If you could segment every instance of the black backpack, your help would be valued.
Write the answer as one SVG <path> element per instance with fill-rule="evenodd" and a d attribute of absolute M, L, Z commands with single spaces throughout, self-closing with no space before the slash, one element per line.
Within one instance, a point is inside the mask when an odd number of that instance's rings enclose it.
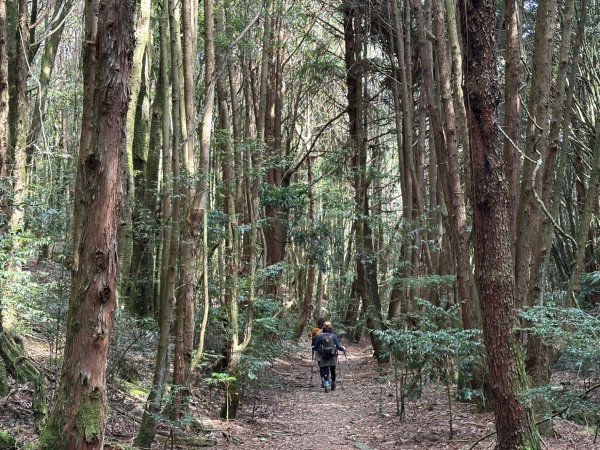
<path fill-rule="evenodd" d="M 320 350 L 321 350 L 321 355 L 327 358 L 333 357 L 336 353 L 336 347 L 332 335 L 328 333 L 323 334 L 322 342 Z"/>

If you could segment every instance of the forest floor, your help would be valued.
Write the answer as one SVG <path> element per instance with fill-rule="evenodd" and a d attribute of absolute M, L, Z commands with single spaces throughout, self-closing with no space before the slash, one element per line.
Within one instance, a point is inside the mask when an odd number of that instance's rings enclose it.
<path fill-rule="evenodd" d="M 209 430 L 207 437 L 217 442 L 213 448 L 260 449 L 280 450 L 339 449 L 380 450 L 397 449 L 469 449 L 481 437 L 493 430 L 493 414 L 479 413 L 474 405 L 452 402 L 452 419 L 453 435 L 450 439 L 450 419 L 446 392 L 443 386 L 431 385 L 424 389 L 420 398 L 407 400 L 405 417 L 401 420 L 396 414 L 395 388 L 387 366 L 380 367 L 372 360 L 370 347 L 348 346 L 348 365 L 343 357 L 339 357 L 338 390 L 326 394 L 321 388 L 317 367 L 310 383 L 312 365 L 308 343 L 301 343 L 289 357 L 277 359 L 272 366 L 262 371 L 258 382 L 246 391 L 236 420 L 226 421 L 217 419 L 223 393 L 207 387 L 199 377 L 193 390 L 194 398 L 190 411 Z M 110 416 L 107 426 L 107 442 L 130 444 L 138 431 L 145 395 L 116 381 L 109 388 Z M 0 401 L 0 430 L 9 430 L 21 443 L 34 442 L 39 438 L 34 431 L 30 408 L 31 386 L 13 386 L 11 393 Z M 600 449 L 600 438 L 595 445 L 593 429 L 558 418 L 555 425 L 560 437 L 555 439 L 544 438 L 543 448 L 555 450 L 578 449 Z M 154 449 L 191 447 L 170 445 L 168 427 L 162 426 Z M 38 361 L 43 360 L 43 344 L 29 339 L 30 356 Z M 473 447 L 480 450 L 494 448 L 495 440 L 491 436 Z M 144 361 L 144 373 L 151 365 Z"/>

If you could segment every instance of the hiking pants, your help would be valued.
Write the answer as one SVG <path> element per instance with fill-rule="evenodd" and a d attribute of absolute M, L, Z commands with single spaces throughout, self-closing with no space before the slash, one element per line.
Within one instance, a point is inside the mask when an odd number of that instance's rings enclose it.
<path fill-rule="evenodd" d="M 325 380 L 325 381 L 329 381 L 329 376 L 331 370 L 331 380 L 332 384 L 334 384 L 336 380 L 336 366 L 321 366 L 320 368 L 320 372 L 321 378 Z"/>

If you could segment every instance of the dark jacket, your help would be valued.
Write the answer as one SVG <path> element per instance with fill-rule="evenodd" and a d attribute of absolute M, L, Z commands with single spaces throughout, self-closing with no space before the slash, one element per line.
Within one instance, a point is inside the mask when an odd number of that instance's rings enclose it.
<path fill-rule="evenodd" d="M 312 348 L 315 351 L 320 355 L 320 367 L 331 366 L 337 366 L 337 353 L 330 357 L 326 357 L 320 353 L 320 349 L 322 345 L 324 336 L 330 335 L 337 350 L 345 351 L 345 349 L 340 343 L 337 335 L 333 333 L 324 332 L 318 335 Z"/>

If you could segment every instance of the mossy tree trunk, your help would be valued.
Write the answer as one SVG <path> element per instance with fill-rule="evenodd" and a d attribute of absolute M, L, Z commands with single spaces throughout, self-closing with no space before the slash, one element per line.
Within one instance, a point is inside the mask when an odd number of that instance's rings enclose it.
<path fill-rule="evenodd" d="M 136 115 L 133 148 L 135 178 L 135 206 L 132 217 L 133 237 L 133 245 L 129 278 L 129 300 L 130 310 L 136 315 L 142 317 L 152 317 L 154 313 L 153 286 L 153 266 L 154 240 L 157 224 L 154 219 L 156 206 L 156 194 L 146 179 L 147 171 L 147 162 L 151 153 L 156 154 L 160 146 L 162 103 L 155 101 L 162 97 L 158 83 L 154 104 L 151 109 L 148 88 L 150 84 L 149 71 L 152 64 L 151 52 L 152 46 L 148 45 L 144 60 L 142 83 L 138 100 Z M 149 175 L 154 177 L 154 186 L 158 172 L 158 164 L 156 170 Z"/>
<path fill-rule="evenodd" d="M 7 31 L 8 26 L 7 17 L 6 0 L 0 0 L 0 182 L 3 186 L 7 182 L 9 157 L 9 95 L 8 62 Z M 6 196 L 6 188 L 0 189 L 0 229 L 4 229 L 8 221 L 9 215 L 8 200 Z M 0 327 L 1 325 L 1 311 L 0 313 Z"/>
<path fill-rule="evenodd" d="M 86 2 L 84 11 L 85 35 L 83 54 L 84 78 L 84 121 L 89 120 L 82 130 L 75 191 L 74 223 L 75 251 L 72 282 L 68 313 L 66 342 L 60 386 L 54 408 L 40 442 L 40 448 L 46 450 L 87 449 L 102 449 L 107 411 L 106 384 L 105 376 L 109 342 L 116 300 L 117 276 L 118 269 L 116 248 L 119 217 L 122 152 L 125 141 L 125 124 L 128 102 L 128 84 L 131 65 L 130 49 L 133 43 L 133 2 L 126 0 L 101 0 Z"/>
<path fill-rule="evenodd" d="M 46 148 L 46 133 L 43 127 L 43 123 L 46 110 L 47 97 L 51 79 L 54 69 L 57 52 L 62 36 L 65 24 L 65 19 L 70 12 L 73 6 L 73 0 L 65 0 L 55 4 L 53 16 L 50 22 L 53 27 L 53 32 L 45 39 L 44 50 L 40 63 L 40 72 L 37 85 L 38 91 L 33 110 L 33 114 L 27 144 L 27 157 L 28 165 L 32 163 L 34 146 L 41 133 L 43 141 L 43 148 Z"/>
<path fill-rule="evenodd" d="M 25 212 L 28 193 L 27 168 L 27 141 L 29 118 L 27 88 L 27 84 L 29 72 L 27 58 L 28 54 L 30 33 L 29 32 L 29 12 L 27 0 L 18 0 L 19 9 L 16 54 L 16 89 L 15 115 L 16 121 L 14 147 L 14 159 L 12 175 L 13 179 L 13 198 L 10 222 L 12 232 L 17 233 L 23 231 L 25 224 Z"/>
<path fill-rule="evenodd" d="M 33 393 L 32 408 L 37 429 L 42 430 L 45 424 L 47 417 L 46 390 L 46 384 L 44 374 L 34 364 L 31 359 L 27 357 L 24 344 L 20 338 L 11 335 L 0 327 L 0 395 L 6 395 L 1 392 L 7 390 L 6 381 L 6 374 L 8 374 L 18 382 L 29 382 L 33 384 Z"/>
<path fill-rule="evenodd" d="M 129 82 L 129 89 L 130 95 L 126 121 L 125 161 L 124 159 L 125 175 L 123 183 L 124 198 L 122 208 L 122 218 L 123 224 L 120 228 L 118 245 L 119 257 L 119 297 L 129 299 L 131 275 L 131 267 L 133 247 L 133 215 L 136 197 L 135 191 L 134 142 L 138 135 L 139 127 L 147 129 L 147 113 L 145 124 L 141 116 L 142 107 L 144 100 L 143 95 L 141 99 L 139 94 L 143 92 L 144 76 L 143 71 L 150 26 L 151 0 L 141 0 L 135 28 L 135 46 L 133 51 L 132 66 Z M 142 103 L 138 111 L 138 102 Z M 147 131 L 141 131 L 143 135 Z"/>

